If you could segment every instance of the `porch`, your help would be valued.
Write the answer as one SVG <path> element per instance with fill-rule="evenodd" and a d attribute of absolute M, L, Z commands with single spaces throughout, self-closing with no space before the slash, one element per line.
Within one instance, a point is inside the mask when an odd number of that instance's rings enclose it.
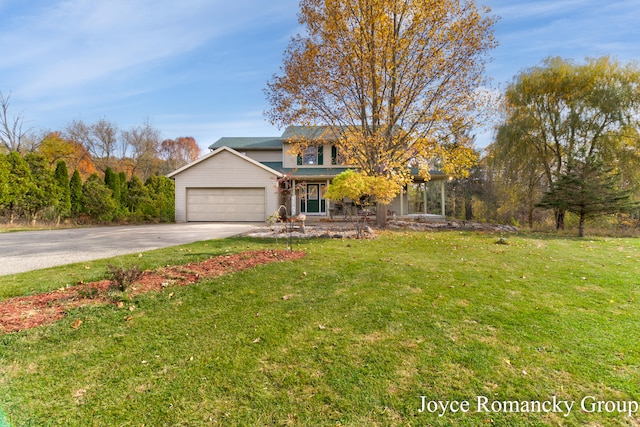
<path fill-rule="evenodd" d="M 333 201 L 325 198 L 326 189 L 332 180 L 328 179 L 320 181 L 293 181 L 292 189 L 296 189 L 289 196 L 282 200 L 291 216 L 305 215 L 309 221 L 314 218 L 337 220 L 350 220 L 357 215 L 364 215 L 367 210 L 367 216 L 375 219 L 375 206 L 371 206 L 364 209 L 358 208 L 352 200 Z M 389 218 L 406 217 L 420 218 L 425 221 L 442 222 L 446 216 L 446 178 L 423 182 L 415 182 L 409 185 L 389 204 L 387 214 Z"/>

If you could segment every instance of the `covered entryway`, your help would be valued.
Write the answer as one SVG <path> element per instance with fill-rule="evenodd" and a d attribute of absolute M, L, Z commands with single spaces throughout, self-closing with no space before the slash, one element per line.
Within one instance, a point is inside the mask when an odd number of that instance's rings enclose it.
<path fill-rule="evenodd" d="M 308 183 L 305 188 L 301 198 L 301 213 L 315 215 L 326 214 L 326 201 L 324 197 L 324 194 L 326 190 L 326 184 Z"/>
<path fill-rule="evenodd" d="M 265 221 L 265 188 L 187 188 L 186 200 L 187 222 L 206 221 L 235 221 L 256 222 Z"/>

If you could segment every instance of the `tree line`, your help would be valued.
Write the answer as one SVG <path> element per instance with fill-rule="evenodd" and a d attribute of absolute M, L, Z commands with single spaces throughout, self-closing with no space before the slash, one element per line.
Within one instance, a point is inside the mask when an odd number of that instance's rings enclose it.
<path fill-rule="evenodd" d="M 50 168 L 44 156 L 37 153 L 28 153 L 24 156 L 16 151 L 6 154 L 0 154 L 0 217 L 6 224 L 27 223 L 34 225 L 43 222 L 58 224 L 71 221 L 77 224 L 89 223 L 132 222 L 172 222 L 174 218 L 174 182 L 166 177 L 157 175 L 151 176 L 144 182 L 135 174 L 129 179 L 124 171 L 117 173 L 108 166 L 103 178 L 94 172 L 83 181 L 78 168 L 70 175 L 65 160 L 58 160 L 54 169 Z"/>
<path fill-rule="evenodd" d="M 24 129 L 22 118 L 9 116 L 9 97 L 0 94 L 0 221 L 8 224 L 45 222 L 58 224 L 62 222 L 86 223 L 133 222 L 170 222 L 174 220 L 174 183 L 164 175 L 198 158 L 201 151 L 193 137 L 184 137 L 160 140 L 160 131 L 147 123 L 120 131 L 116 124 L 104 118 L 92 123 L 76 120 L 69 123 L 63 131 L 37 133 Z"/>
<path fill-rule="evenodd" d="M 515 77 L 504 94 L 502 109 L 503 116 L 496 128 L 494 140 L 480 156 L 479 162 L 467 178 L 451 184 L 453 195 L 451 208 L 460 216 L 469 219 L 476 218 L 531 227 L 542 224 L 551 224 L 558 230 L 564 229 L 566 214 L 572 214 L 580 236 L 584 234 L 585 221 L 598 217 L 608 217 L 611 224 L 637 228 L 640 224 L 640 137 L 638 122 L 640 115 L 640 70 L 636 64 L 623 64 L 608 57 L 599 57 L 580 63 L 560 58 L 548 58 L 539 65 L 525 70 Z"/>

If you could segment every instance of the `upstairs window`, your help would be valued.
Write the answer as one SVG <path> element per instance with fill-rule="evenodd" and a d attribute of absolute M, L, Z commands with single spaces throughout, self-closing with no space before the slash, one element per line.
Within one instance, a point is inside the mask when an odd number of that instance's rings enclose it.
<path fill-rule="evenodd" d="M 297 165 L 323 165 L 323 146 L 310 146 L 301 154 L 297 155 Z"/>
<path fill-rule="evenodd" d="M 342 165 L 346 164 L 346 160 L 345 158 L 340 151 L 337 146 L 333 145 L 331 147 L 331 164 L 334 165 Z"/>

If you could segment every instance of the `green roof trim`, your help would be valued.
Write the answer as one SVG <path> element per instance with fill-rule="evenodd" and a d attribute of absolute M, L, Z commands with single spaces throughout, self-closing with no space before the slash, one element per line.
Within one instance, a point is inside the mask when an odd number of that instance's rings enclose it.
<path fill-rule="evenodd" d="M 282 162 L 260 162 L 264 165 L 276 171 L 286 174 L 290 174 L 296 178 L 330 178 L 351 168 L 345 167 L 335 167 L 331 168 L 321 167 L 306 167 L 284 168 Z"/>

